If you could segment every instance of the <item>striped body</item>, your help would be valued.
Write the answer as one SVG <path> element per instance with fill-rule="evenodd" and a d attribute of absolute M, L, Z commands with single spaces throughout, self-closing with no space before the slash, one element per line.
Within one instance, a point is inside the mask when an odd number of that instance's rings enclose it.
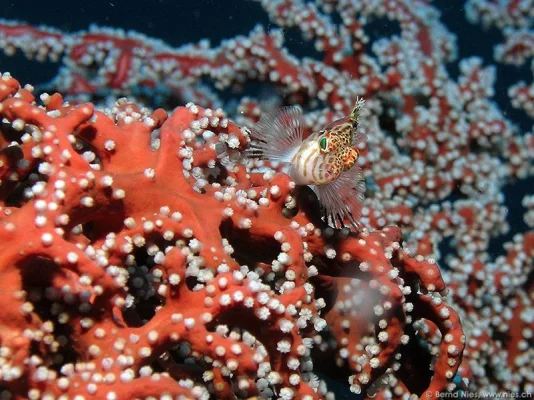
<path fill-rule="evenodd" d="M 334 154 L 321 154 L 318 141 L 318 137 L 322 134 L 315 132 L 304 141 L 290 161 L 291 165 L 290 175 L 293 181 L 299 185 L 319 185 L 329 183 L 338 177 L 332 174 L 332 170 L 331 166 L 334 161 Z"/>

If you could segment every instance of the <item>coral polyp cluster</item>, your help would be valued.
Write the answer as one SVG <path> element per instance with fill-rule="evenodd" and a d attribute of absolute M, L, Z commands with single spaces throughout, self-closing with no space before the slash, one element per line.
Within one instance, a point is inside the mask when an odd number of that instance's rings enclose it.
<path fill-rule="evenodd" d="M 247 398 L 252 396 L 308 399 L 328 397 L 327 388 L 314 373 L 314 358 L 330 357 L 327 334 L 340 342 L 339 355 L 350 362 L 352 391 L 364 391 L 379 378 L 393 381 L 402 388 L 403 364 L 416 363 L 417 352 L 401 350 L 414 339 L 414 323 L 424 320 L 442 334 L 440 349 L 434 361 L 435 369 L 420 392 L 450 389 L 460 364 L 465 339 L 455 311 L 442 299 L 446 287 L 436 264 L 402 249 L 400 229 L 393 227 L 357 233 L 329 228 L 320 218 L 316 197 L 308 187 L 296 187 L 285 174 L 270 169 L 257 173 L 249 164 L 221 162 L 214 149 L 219 142 L 237 151 L 247 148 L 248 132 L 226 118 L 223 112 L 193 105 L 177 108 L 169 117 L 162 109 L 150 113 L 122 99 L 103 113 L 90 104 L 68 105 L 59 94 L 41 96 L 42 105 L 38 105 L 29 86 L 23 88 L 7 73 L 0 79 L 1 151 L 1 166 L 0 276 L 2 301 L 7 305 L 0 318 L 2 394 L 18 398 L 91 398 L 124 399 L 154 396 L 161 398 Z M 342 317 L 353 313 L 349 300 L 336 316 L 326 311 L 333 308 L 338 288 L 345 295 L 367 293 L 370 300 L 360 299 L 360 306 L 373 311 L 359 313 L 360 323 Z M 335 330 L 325 333 L 329 318 Z M 427 346 L 412 345 L 424 355 Z"/>

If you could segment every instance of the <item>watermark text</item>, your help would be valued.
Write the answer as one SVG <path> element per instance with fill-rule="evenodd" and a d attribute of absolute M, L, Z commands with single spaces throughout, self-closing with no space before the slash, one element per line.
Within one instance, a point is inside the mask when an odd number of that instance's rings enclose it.
<path fill-rule="evenodd" d="M 437 398 L 444 399 L 532 399 L 534 394 L 527 392 L 522 392 L 504 391 L 500 392 L 478 391 L 467 391 L 465 390 L 452 393 L 443 393 L 441 392 L 427 393 L 427 397 L 433 397 L 432 394 Z"/>

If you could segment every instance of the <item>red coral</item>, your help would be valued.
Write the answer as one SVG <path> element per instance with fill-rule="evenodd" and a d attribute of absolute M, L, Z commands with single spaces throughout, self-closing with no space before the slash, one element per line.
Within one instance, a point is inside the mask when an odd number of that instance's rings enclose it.
<path fill-rule="evenodd" d="M 192 104 L 176 109 L 169 117 L 160 109 L 152 113 L 122 100 L 107 115 L 88 104 L 68 106 L 58 94 L 43 97 L 44 106 L 37 106 L 30 91 L 19 87 L 18 81 L 5 74 L 0 80 L 1 158 L 0 294 L 7 306 L 0 317 L 1 377 L 4 388 L 16 398 L 43 398 L 62 394 L 111 399 L 168 395 L 188 398 L 272 396 L 322 399 L 327 393 L 313 373 L 313 360 L 323 356 L 310 352 L 314 346 L 321 354 L 320 333 L 326 325 L 350 361 L 352 390 L 364 390 L 389 368 L 398 372 L 399 385 L 411 385 L 409 376 L 403 384 L 402 364 L 417 363 L 412 354 L 403 354 L 403 345 L 416 339 L 410 324 L 423 317 L 436 327 L 443 338 L 430 382 L 410 389 L 433 395 L 451 382 L 459 366 L 465 339 L 455 313 L 437 293 L 446 290 L 437 265 L 402 250 L 400 229 L 392 227 L 358 234 L 328 229 L 318 217 L 316 198 L 308 188 L 296 188 L 286 175 L 254 172 L 246 165 L 223 163 L 215 157 L 215 144 L 224 142 L 230 151 L 242 151 L 248 144 L 248 132 L 225 118 L 221 110 L 203 109 Z M 324 314 L 336 299 L 336 286 L 347 308 Z M 355 312 L 361 306 L 368 310 L 346 324 L 341 316 Z M 369 299 L 350 299 L 368 292 Z"/>

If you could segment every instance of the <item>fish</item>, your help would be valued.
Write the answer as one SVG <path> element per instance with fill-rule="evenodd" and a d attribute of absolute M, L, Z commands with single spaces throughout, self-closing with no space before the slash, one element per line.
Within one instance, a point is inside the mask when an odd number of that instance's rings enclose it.
<path fill-rule="evenodd" d="M 288 166 L 289 175 L 296 185 L 307 185 L 315 192 L 321 205 L 322 218 L 327 224 L 336 228 L 344 228 L 346 219 L 354 229 L 359 230 L 359 223 L 365 191 L 365 183 L 362 170 L 356 163 L 360 155 L 358 146 L 367 140 L 367 136 L 358 129 L 359 120 L 364 103 L 364 99 L 357 99 L 354 109 L 348 116 L 333 122 L 304 138 L 304 119 L 301 109 L 295 106 L 281 107 L 263 115 L 257 124 L 250 128 L 251 141 L 245 153 L 245 157 L 274 161 Z"/>

